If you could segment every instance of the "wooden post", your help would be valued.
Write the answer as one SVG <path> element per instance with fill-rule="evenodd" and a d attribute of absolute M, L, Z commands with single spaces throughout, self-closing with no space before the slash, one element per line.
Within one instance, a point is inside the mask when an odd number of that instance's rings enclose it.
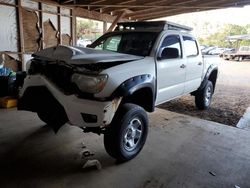
<path fill-rule="evenodd" d="M 70 18 L 71 22 L 71 45 L 76 45 L 76 19 L 75 12 L 75 8 L 71 9 L 70 10 L 71 20 Z"/>
<path fill-rule="evenodd" d="M 43 20 L 42 5 L 42 3 L 40 2 L 38 2 L 39 16 L 39 28 L 41 37 L 40 41 L 39 50 L 44 49 L 44 33 Z"/>
<path fill-rule="evenodd" d="M 103 33 L 106 33 L 107 29 L 107 21 L 104 21 L 103 24 Z"/>
<path fill-rule="evenodd" d="M 22 70 L 25 70 L 24 58 L 23 53 L 25 52 L 24 43 L 23 27 L 23 22 L 22 11 L 21 0 L 16 0 L 17 10 L 18 29 L 19 33 L 19 49 L 21 53 L 21 58 L 22 66 Z"/>
<path fill-rule="evenodd" d="M 115 19 L 107 31 L 108 32 L 114 31 L 112 30 L 114 29 L 116 25 L 123 16 L 125 15 L 125 11 L 121 12 L 120 12 Z"/>
<path fill-rule="evenodd" d="M 58 15 L 57 18 L 58 32 L 59 36 L 58 39 L 58 44 L 62 45 L 60 44 L 62 44 L 62 40 L 61 27 L 61 16 L 60 11 L 61 13 L 60 7 L 57 7 L 57 11 Z"/>

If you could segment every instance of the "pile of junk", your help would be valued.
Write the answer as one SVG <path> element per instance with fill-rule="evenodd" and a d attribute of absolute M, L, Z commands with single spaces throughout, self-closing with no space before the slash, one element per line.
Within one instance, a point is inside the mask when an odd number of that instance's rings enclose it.
<path fill-rule="evenodd" d="M 9 108 L 16 107 L 17 105 L 18 92 L 20 88 L 23 84 L 24 77 L 26 76 L 25 72 L 19 71 L 22 68 L 19 68 L 20 62 L 9 56 L 4 53 L 3 53 L 1 54 L 0 55 L 0 107 L 3 108 Z"/>

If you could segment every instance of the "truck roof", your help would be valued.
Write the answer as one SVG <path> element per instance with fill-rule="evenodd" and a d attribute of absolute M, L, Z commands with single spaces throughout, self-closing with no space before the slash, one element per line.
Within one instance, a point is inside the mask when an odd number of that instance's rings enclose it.
<path fill-rule="evenodd" d="M 151 31 L 155 31 L 172 30 L 176 30 L 189 32 L 193 30 L 191 27 L 186 26 L 171 22 L 167 21 L 141 21 L 139 22 L 124 22 L 118 23 L 115 29 L 115 31 L 133 30 L 138 30 Z"/>

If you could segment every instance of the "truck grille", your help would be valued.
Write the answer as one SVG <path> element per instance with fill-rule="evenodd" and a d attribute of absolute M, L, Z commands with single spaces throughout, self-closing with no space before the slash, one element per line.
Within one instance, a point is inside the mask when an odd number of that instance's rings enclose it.
<path fill-rule="evenodd" d="M 77 92 L 77 88 L 75 84 L 71 82 L 71 76 L 72 76 L 74 72 L 73 71 L 69 66 L 62 64 L 61 64 L 54 62 L 42 62 L 35 60 L 33 60 L 30 67 L 29 72 L 30 75 L 35 74 L 41 74 L 48 78 L 53 83 L 66 94 L 69 95 L 74 93 Z"/>

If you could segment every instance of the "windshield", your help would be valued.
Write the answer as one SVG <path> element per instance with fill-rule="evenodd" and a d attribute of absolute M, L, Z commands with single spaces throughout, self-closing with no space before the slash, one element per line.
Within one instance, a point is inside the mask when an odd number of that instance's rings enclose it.
<path fill-rule="evenodd" d="M 111 35 L 109 34 L 100 38 L 91 45 L 89 47 L 97 49 L 110 51 L 128 54 L 143 56 L 149 56 L 151 50 L 155 42 L 158 33 L 154 32 L 130 32 L 126 33 L 116 33 Z"/>

